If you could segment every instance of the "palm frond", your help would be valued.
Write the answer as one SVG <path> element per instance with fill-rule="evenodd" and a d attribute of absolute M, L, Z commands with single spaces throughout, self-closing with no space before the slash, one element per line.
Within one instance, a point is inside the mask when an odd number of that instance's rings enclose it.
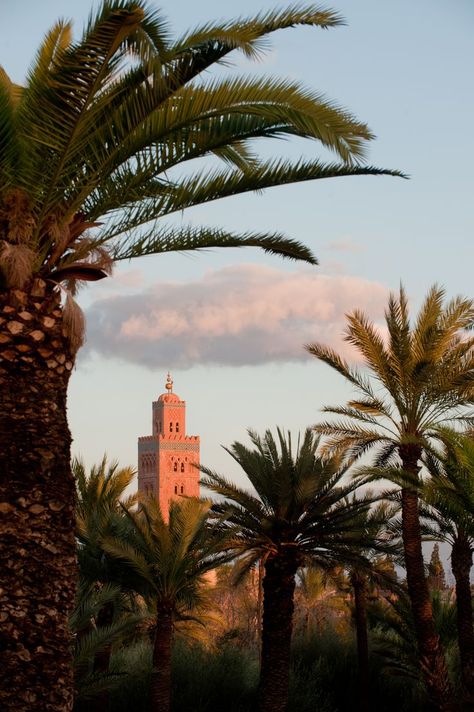
<path fill-rule="evenodd" d="M 239 234 L 216 228 L 197 227 L 193 226 L 167 229 L 160 226 L 152 229 L 146 233 L 138 236 L 132 233 L 118 244 L 117 251 L 113 253 L 113 261 L 121 261 L 140 256 L 174 251 L 203 250 L 219 247 L 258 247 L 270 254 L 276 254 L 295 260 L 302 260 L 312 264 L 318 263 L 310 249 L 297 241 L 278 233 L 261 234 L 255 233 L 247 233 Z"/>

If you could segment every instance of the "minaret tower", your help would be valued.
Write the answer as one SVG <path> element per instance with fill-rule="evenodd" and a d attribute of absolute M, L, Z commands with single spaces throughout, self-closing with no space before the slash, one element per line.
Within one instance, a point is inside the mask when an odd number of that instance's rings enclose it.
<path fill-rule="evenodd" d="M 138 438 L 138 492 L 158 497 L 162 513 L 166 518 L 169 507 L 169 502 L 182 496 L 199 496 L 199 470 L 194 466 L 200 463 L 200 436 L 187 436 L 185 426 L 186 404 L 177 394 L 173 393 L 173 380 L 168 372 L 165 391 L 152 405 L 152 435 Z"/>

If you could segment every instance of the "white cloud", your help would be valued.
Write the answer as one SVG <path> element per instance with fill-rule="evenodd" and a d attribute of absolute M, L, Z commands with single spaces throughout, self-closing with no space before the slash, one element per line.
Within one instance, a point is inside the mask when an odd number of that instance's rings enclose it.
<path fill-rule="evenodd" d="M 375 321 L 382 318 L 387 295 L 387 289 L 379 283 L 345 275 L 323 275 L 319 271 L 307 268 L 290 273 L 272 268 L 253 265 L 240 265 L 207 273 L 202 279 L 184 283 L 170 282 L 160 284 L 138 294 L 113 296 L 94 302 L 87 312 L 88 328 L 88 350 L 152 368 L 162 369 L 170 366 L 184 368 L 198 364 L 247 365 L 278 361 L 293 361 L 309 358 L 302 345 L 316 341 L 335 347 L 346 355 L 355 356 L 341 336 L 345 323 L 344 314 L 356 307 L 366 311 Z"/>

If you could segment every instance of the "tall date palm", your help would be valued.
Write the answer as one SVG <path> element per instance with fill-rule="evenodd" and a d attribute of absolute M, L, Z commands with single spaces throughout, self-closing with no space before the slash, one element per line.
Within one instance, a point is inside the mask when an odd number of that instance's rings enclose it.
<path fill-rule="evenodd" d="M 354 458 L 375 449 L 375 474 L 394 479 L 401 488 L 402 512 L 402 533 L 407 582 L 417 637 L 420 659 L 429 695 L 437 710 L 453 709 L 453 697 L 444 656 L 434 624 L 422 553 L 419 505 L 421 455 L 429 449 L 433 438 L 438 436 L 437 428 L 448 421 L 469 422 L 474 395 L 474 338 L 465 331 L 474 321 L 474 304 L 471 300 L 458 297 L 444 305 L 444 291 L 435 285 L 429 292 L 413 325 L 410 321 L 406 295 L 402 287 L 398 296 L 391 295 L 385 317 L 387 339 L 364 314 L 357 310 L 349 315 L 344 338 L 355 347 L 363 359 L 364 371 L 352 367 L 333 350 L 319 344 L 308 345 L 309 352 L 342 374 L 354 388 L 358 395 L 342 407 L 326 407 L 325 411 L 342 416 L 342 420 L 316 426 L 317 431 L 328 436 L 328 449 L 346 449 Z"/>
<path fill-rule="evenodd" d="M 426 513 L 432 526 L 427 528 L 435 539 L 446 542 L 451 548 L 451 566 L 455 581 L 458 642 L 461 664 L 462 680 L 466 698 L 465 704 L 469 706 L 474 704 L 474 629 L 472 595 L 470 581 L 474 550 L 474 443 L 472 436 L 444 430 L 443 435 L 447 448 L 441 459 L 430 456 L 424 460 L 432 476 L 424 491 L 424 499 L 431 509 Z"/>
<path fill-rule="evenodd" d="M 389 530 L 390 523 L 396 511 L 395 507 L 383 502 L 366 512 L 362 512 L 358 517 L 364 520 L 359 522 L 359 527 L 365 530 L 368 540 L 377 545 L 374 554 L 374 547 L 370 548 L 363 552 L 367 560 L 360 564 L 356 563 L 349 567 L 348 578 L 353 598 L 353 609 L 356 638 L 358 667 L 357 672 L 358 694 L 358 704 L 357 709 L 361 712 L 369 712 L 372 708 L 370 696 L 369 663 L 369 643 L 367 619 L 367 609 L 371 594 L 374 590 L 384 588 L 391 592 L 400 591 L 393 566 L 386 556 L 381 555 L 382 550 L 391 555 L 397 554 L 399 550 L 398 542 Z"/>
<path fill-rule="evenodd" d="M 296 82 L 275 78 L 214 77 L 207 71 L 224 62 L 233 50 L 255 59 L 264 50 L 269 33 L 298 25 L 332 27 L 342 23 L 339 14 L 312 6 L 294 6 L 219 24 L 210 22 L 175 39 L 161 14 L 134 0 L 106 0 L 91 17 L 81 38 L 73 42 L 70 23 L 60 21 L 48 32 L 29 71 L 25 87 L 18 86 L 0 68 L 0 509 L 3 519 L 0 554 L 2 574 L 0 647 L 4 652 L 0 663 L 8 676 L 0 693 L 3 709 L 27 710 L 40 703 L 50 710 L 67 710 L 73 701 L 68 622 L 75 589 L 74 484 L 70 469 L 70 436 L 66 415 L 67 385 L 83 335 L 83 318 L 72 297 L 79 283 L 106 277 L 114 263 L 145 255 L 213 247 L 257 246 L 269 252 L 316 263 L 311 250 L 279 233 L 234 233 L 216 228 L 163 225 L 164 217 L 219 198 L 298 181 L 350 175 L 388 172 L 360 165 L 371 134 L 366 125 Z M 254 150 L 266 139 L 294 136 L 318 142 L 333 151 L 338 161 L 330 165 L 314 159 L 261 160 Z"/>
<path fill-rule="evenodd" d="M 276 441 L 269 430 L 261 437 L 250 431 L 252 449 L 238 442 L 226 449 L 242 468 L 255 492 L 246 491 L 224 477 L 205 467 L 200 467 L 205 475 L 201 484 L 225 499 L 212 507 L 222 518 L 217 527 L 225 536 L 230 551 L 241 558 L 237 569 L 243 572 L 260 561 L 264 565 L 259 712 L 284 712 L 287 704 L 296 572 L 302 566 L 315 565 L 327 570 L 346 564 L 362 564 L 365 560 L 359 550 L 375 546 L 361 515 L 370 509 L 370 497 L 350 497 L 358 485 L 353 481 L 342 480 L 347 470 L 339 456 L 323 459 L 318 454 L 319 438 L 308 429 L 294 451 L 290 437 L 279 430 Z"/>

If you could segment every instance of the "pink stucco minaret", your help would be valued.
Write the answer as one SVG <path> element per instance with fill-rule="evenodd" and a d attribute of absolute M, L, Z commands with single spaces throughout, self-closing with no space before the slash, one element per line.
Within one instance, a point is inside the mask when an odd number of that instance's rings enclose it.
<path fill-rule="evenodd" d="M 199 471 L 195 466 L 200 464 L 200 436 L 187 436 L 185 427 L 186 403 L 173 392 L 173 382 L 168 372 L 165 391 L 152 405 L 152 435 L 138 438 L 138 492 L 158 497 L 161 510 L 165 517 L 172 499 L 178 499 L 181 495 L 192 496 L 199 496 Z"/>

